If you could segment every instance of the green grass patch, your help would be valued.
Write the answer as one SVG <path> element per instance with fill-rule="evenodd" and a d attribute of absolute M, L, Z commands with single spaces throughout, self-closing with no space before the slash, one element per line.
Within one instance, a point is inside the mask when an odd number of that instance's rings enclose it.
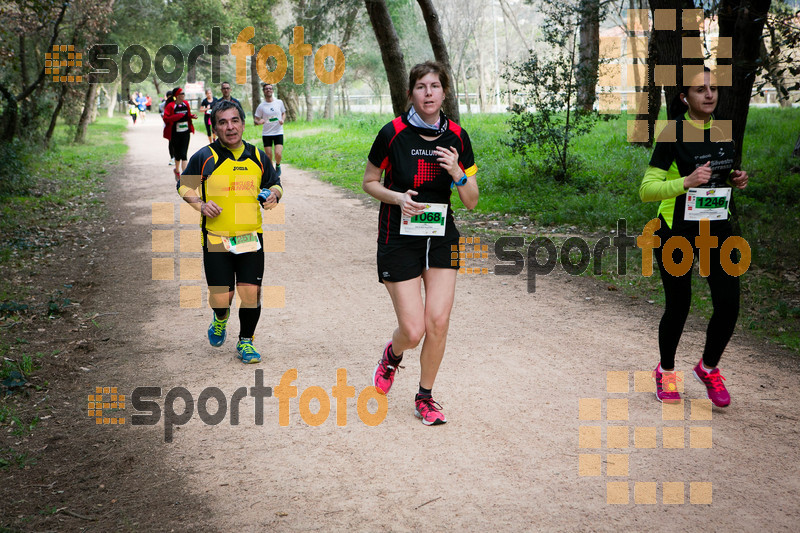
<path fill-rule="evenodd" d="M 123 140 L 123 132 L 127 129 L 124 119 L 102 118 L 89 127 L 87 142 L 83 144 L 73 144 L 69 142 L 73 129 L 63 125 L 57 127 L 52 148 L 45 150 L 28 146 L 28 152 L 36 150 L 36 156 L 26 158 L 23 163 L 30 180 L 25 188 L 7 187 L 5 182 L 0 185 L 0 268 L 23 258 L 29 257 L 36 251 L 58 244 L 59 240 L 57 232 L 53 231 L 90 216 L 98 217 L 103 214 L 101 196 L 104 191 L 103 179 L 113 165 L 119 162 L 128 149 Z M 0 283 L 0 294 L 5 302 L 13 299 L 13 291 Z"/>
<path fill-rule="evenodd" d="M 656 216 L 657 203 L 641 203 L 637 191 L 653 150 L 628 144 L 625 115 L 598 122 L 592 132 L 575 140 L 572 148 L 578 165 L 568 184 L 558 184 L 535 166 L 512 154 L 508 141 L 507 115 L 462 115 L 462 124 L 470 134 L 478 167 L 481 199 L 473 214 L 466 212 L 455 194 L 452 205 L 462 220 L 491 220 L 503 216 L 502 228 L 516 221 L 533 228 L 550 228 L 582 235 L 609 234 L 619 219 L 626 219 L 629 234 L 639 234 L 645 223 Z M 789 170 L 800 162 L 791 157 L 800 121 L 800 109 L 751 108 L 744 143 L 743 167 L 751 176 L 748 188 L 735 194 L 742 234 L 752 248 L 752 269 L 741 278 L 743 299 L 739 323 L 745 328 L 800 352 L 800 246 L 800 215 L 795 207 L 800 201 L 800 175 Z M 334 119 L 286 124 L 284 162 L 314 172 L 323 180 L 359 193 L 367 156 L 379 129 L 391 119 L 391 115 L 354 114 Z M 663 298 L 658 272 L 648 278 L 641 276 L 641 250 L 629 251 L 627 275 L 618 275 L 614 259 L 604 259 L 603 273 L 597 277 L 615 288 L 663 305 Z M 693 312 L 709 318 L 712 308 L 706 281 L 695 274 L 693 281 Z M 260 127 L 250 126 L 245 138 L 260 145 Z M 468 224 L 461 224 L 466 233 L 472 231 Z"/>
<path fill-rule="evenodd" d="M 86 144 L 71 144 L 74 129 L 63 124 L 57 127 L 50 150 L 17 142 L 0 146 L 0 152 L 12 159 L 9 163 L 12 168 L 24 172 L 24 179 L 8 179 L 8 172 L 0 174 L 0 429 L 21 437 L 33 431 L 39 421 L 38 415 L 19 415 L 19 399 L 31 392 L 48 388 L 48 380 L 36 377 L 42 366 L 43 353 L 26 354 L 25 318 L 48 320 L 55 319 L 71 305 L 69 294 L 70 285 L 48 286 L 46 255 L 64 241 L 83 244 L 79 229 L 88 221 L 97 220 L 105 214 L 102 198 L 105 176 L 122 158 L 127 151 L 123 138 L 127 125 L 124 118 L 101 118 L 89 127 Z M 24 466 L 30 462 L 25 454 L 9 448 L 0 450 L 0 468 L 12 465 Z"/>
<path fill-rule="evenodd" d="M 35 460 L 25 453 L 17 450 L 11 447 L 0 448 L 0 470 L 6 470 L 12 466 L 21 469 L 29 465 L 35 464 Z"/>

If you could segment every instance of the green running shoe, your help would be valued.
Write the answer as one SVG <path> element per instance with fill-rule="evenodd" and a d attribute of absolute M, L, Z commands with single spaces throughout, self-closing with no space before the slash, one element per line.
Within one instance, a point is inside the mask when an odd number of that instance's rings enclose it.
<path fill-rule="evenodd" d="M 215 313 L 212 322 L 208 329 L 208 338 L 211 346 L 218 347 L 222 346 L 226 339 L 226 329 L 228 317 L 221 320 L 216 317 Z"/>
<path fill-rule="evenodd" d="M 255 349 L 252 343 L 252 338 L 240 338 L 236 347 L 238 353 L 238 357 L 246 364 L 253 364 L 261 362 L 261 356 Z"/>

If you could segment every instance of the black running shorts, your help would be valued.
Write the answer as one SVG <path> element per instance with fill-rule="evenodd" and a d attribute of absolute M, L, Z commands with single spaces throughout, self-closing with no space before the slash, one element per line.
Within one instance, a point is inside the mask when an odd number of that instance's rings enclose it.
<path fill-rule="evenodd" d="M 173 132 L 170 141 L 170 146 L 172 149 L 172 153 L 175 159 L 183 161 L 188 159 L 187 155 L 191 133 L 187 131 L 182 133 Z"/>
<path fill-rule="evenodd" d="M 396 244 L 378 243 L 377 260 L 378 277 L 381 284 L 385 281 L 394 282 L 404 281 L 418 277 L 428 268 L 459 268 L 458 251 L 458 242 L 459 236 L 457 231 L 454 236 L 436 237 L 416 237 L 412 239 L 405 239 L 401 242 Z"/>
<path fill-rule="evenodd" d="M 270 135 L 262 136 L 262 141 L 265 148 L 270 148 L 274 145 L 284 145 L 284 138 L 283 133 L 279 135 Z"/>
<path fill-rule="evenodd" d="M 265 263 L 263 245 L 263 235 L 259 232 L 258 237 L 262 245 L 259 251 L 240 254 L 234 254 L 225 250 L 222 244 L 210 246 L 206 238 L 203 248 L 203 262 L 207 285 L 211 287 L 222 287 L 227 286 L 229 291 L 233 291 L 236 283 L 246 283 L 261 286 Z"/>

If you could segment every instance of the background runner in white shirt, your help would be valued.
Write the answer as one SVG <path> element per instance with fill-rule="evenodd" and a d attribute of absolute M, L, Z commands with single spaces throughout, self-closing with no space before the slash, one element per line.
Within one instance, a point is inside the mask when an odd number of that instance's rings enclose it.
<path fill-rule="evenodd" d="M 262 89 L 266 100 L 259 105 L 254 114 L 254 122 L 257 126 L 263 124 L 262 137 L 265 152 L 270 159 L 275 162 L 275 167 L 279 177 L 281 174 L 281 164 L 284 140 L 283 138 L 284 134 L 283 126 L 286 116 L 286 109 L 284 104 L 281 100 L 274 97 L 274 88 L 272 84 L 262 83 Z M 275 148 L 274 158 L 272 150 L 273 144 Z"/>

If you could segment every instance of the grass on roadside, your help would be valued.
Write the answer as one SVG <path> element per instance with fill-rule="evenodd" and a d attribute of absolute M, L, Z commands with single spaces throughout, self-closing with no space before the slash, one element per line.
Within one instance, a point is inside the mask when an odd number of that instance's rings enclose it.
<path fill-rule="evenodd" d="M 52 248 L 62 244 L 77 224 L 102 217 L 105 211 L 100 197 L 104 191 L 103 178 L 128 150 L 122 138 L 127 126 L 124 118 L 101 118 L 89 127 L 87 142 L 83 144 L 71 144 L 73 129 L 63 124 L 57 127 L 51 148 L 22 156 L 11 163 L 14 167 L 25 172 L 25 180 L 0 182 L 0 334 L 0 428 L 7 428 L 11 435 L 21 436 L 33 430 L 39 419 L 35 412 L 25 406 L 24 396 L 33 384 L 32 391 L 47 388 L 47 376 L 37 377 L 44 355 L 30 353 L 26 335 L 36 321 L 56 319 L 69 303 L 69 285 L 48 286 L 46 276 L 36 277 L 40 268 L 46 268 L 47 263 L 42 261 Z M 31 460 L 22 452 L 0 445 L 0 469 L 13 465 L 24 467 Z"/>

